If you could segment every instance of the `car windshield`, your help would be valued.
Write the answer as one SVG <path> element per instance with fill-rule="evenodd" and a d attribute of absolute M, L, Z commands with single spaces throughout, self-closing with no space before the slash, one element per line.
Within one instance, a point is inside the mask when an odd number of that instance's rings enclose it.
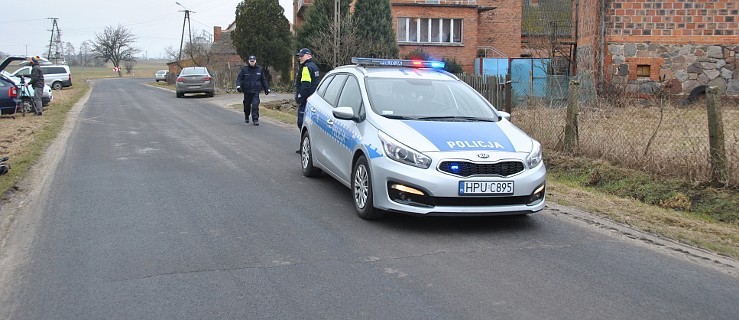
<path fill-rule="evenodd" d="M 376 113 L 389 118 L 400 119 L 433 120 L 482 121 L 496 121 L 498 117 L 493 108 L 471 88 L 459 81 L 420 79 L 386 78 L 366 78 L 367 90 L 372 110 Z"/>
<path fill-rule="evenodd" d="M 206 75 L 207 73 L 206 69 L 204 68 L 186 68 L 182 70 L 182 74 L 180 74 L 184 76 L 193 75 Z"/>

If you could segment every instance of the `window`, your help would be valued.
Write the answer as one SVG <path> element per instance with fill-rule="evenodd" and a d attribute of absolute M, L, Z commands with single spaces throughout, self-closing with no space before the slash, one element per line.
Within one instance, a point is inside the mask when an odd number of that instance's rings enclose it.
<path fill-rule="evenodd" d="M 418 18 L 402 17 L 398 19 L 397 37 L 398 42 L 427 43 L 462 43 L 463 19 L 427 18 Z"/>
<path fill-rule="evenodd" d="M 651 66 L 649 65 L 637 65 L 637 77 L 650 77 L 651 73 Z"/>
<path fill-rule="evenodd" d="M 332 106 L 336 104 L 338 96 L 345 81 L 348 76 L 345 74 L 337 74 L 334 78 L 329 85 L 324 94 L 323 98 Z"/>
<path fill-rule="evenodd" d="M 324 97 L 324 94 L 329 85 L 331 81 L 334 77 L 332 76 L 329 77 L 323 80 L 324 81 L 320 83 L 318 89 L 317 87 L 317 92 L 320 96 Z"/>
<path fill-rule="evenodd" d="M 359 115 L 362 102 L 362 97 L 359 85 L 355 77 L 349 77 L 347 80 L 339 99 L 338 107 L 351 107 L 353 110 L 355 115 Z"/>

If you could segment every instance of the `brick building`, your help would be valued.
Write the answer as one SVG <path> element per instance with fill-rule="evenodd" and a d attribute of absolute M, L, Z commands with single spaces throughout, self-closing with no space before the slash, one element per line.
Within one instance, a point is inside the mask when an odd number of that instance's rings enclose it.
<path fill-rule="evenodd" d="M 473 72 L 474 60 L 480 51 L 494 53 L 510 57 L 517 57 L 521 55 L 521 0 L 390 0 L 396 34 L 401 56 L 419 48 L 437 58 L 455 58 L 467 72 Z M 294 19 L 296 27 L 304 22 L 306 7 L 312 5 L 313 0 L 294 0 Z"/>
<path fill-rule="evenodd" d="M 577 20 L 577 75 L 584 79 L 592 79 L 600 91 L 610 83 L 631 92 L 650 93 L 665 84 L 673 94 L 687 94 L 701 85 L 717 86 L 728 95 L 739 95 L 739 27 L 739 0 L 660 0 L 576 0 L 575 13 Z"/>
<path fill-rule="evenodd" d="M 474 59 L 481 56 L 494 57 L 550 57 L 554 51 L 539 50 L 545 45 L 535 45 L 556 37 L 559 54 L 575 63 L 571 69 L 581 81 L 582 88 L 600 92 L 614 85 L 632 92 L 652 93 L 664 84 L 675 94 L 687 94 L 701 85 L 717 86 L 728 95 L 739 95 L 739 6 L 739 0 L 390 0 L 394 26 L 401 56 L 420 48 L 437 58 L 455 58 L 467 72 L 474 72 Z M 295 25 L 303 24 L 306 7 L 312 5 L 313 0 L 294 0 Z M 550 10 L 547 16 L 540 16 L 540 8 L 547 6 L 561 10 Z M 552 23 L 559 27 L 551 34 Z"/>

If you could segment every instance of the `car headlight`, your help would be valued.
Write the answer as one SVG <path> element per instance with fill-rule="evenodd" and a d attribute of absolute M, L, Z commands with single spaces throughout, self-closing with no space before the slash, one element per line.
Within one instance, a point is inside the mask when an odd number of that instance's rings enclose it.
<path fill-rule="evenodd" d="M 527 158 L 526 161 L 528 168 L 533 168 L 539 165 L 542 161 L 542 151 L 541 144 L 535 140 L 532 139 L 533 144 L 532 149 Z"/>
<path fill-rule="evenodd" d="M 380 131 L 378 135 L 382 143 L 385 154 L 390 158 L 401 163 L 425 169 L 429 167 L 432 159 L 390 137 L 386 134 Z"/>

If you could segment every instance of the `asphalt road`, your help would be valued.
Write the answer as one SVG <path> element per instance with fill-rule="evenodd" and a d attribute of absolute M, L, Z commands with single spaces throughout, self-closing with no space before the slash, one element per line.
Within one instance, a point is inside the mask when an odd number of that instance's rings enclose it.
<path fill-rule="evenodd" d="M 739 276 L 680 255 L 681 249 L 666 250 L 625 232 L 600 226 L 553 207 L 529 217 L 478 218 L 416 218 L 396 214 L 377 222 L 363 221 L 354 215 L 349 189 L 329 178 L 305 179 L 300 173 L 297 128 L 262 119 L 260 127 L 243 124 L 243 114 L 217 105 L 227 99 L 192 98 L 176 99 L 174 93 L 146 85 L 147 79 L 98 80 L 74 125 L 43 187 L 21 206 L 0 258 L 0 319 L 529 319 L 736 319 L 739 314 Z"/>

